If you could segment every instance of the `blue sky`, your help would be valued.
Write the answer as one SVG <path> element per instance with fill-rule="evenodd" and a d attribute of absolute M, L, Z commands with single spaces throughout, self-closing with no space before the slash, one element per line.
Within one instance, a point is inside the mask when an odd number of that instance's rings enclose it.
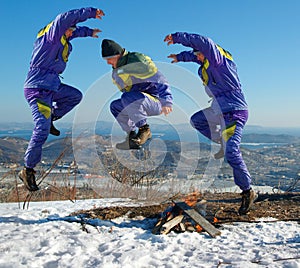
<path fill-rule="evenodd" d="M 254 0 L 204 1 L 200 0 L 170 1 L 161 0 L 145 1 L 105 0 L 101 1 L 75 0 L 58 0 L 46 1 L 42 0 L 14 1 L 3 0 L 1 4 L 0 15 L 2 37 L 0 42 L 1 64 L 1 81 L 0 122 L 32 122 L 31 113 L 23 95 L 23 84 L 28 68 L 34 40 L 38 30 L 54 19 L 56 15 L 71 9 L 90 6 L 103 9 L 106 15 L 102 21 L 91 19 L 79 25 L 102 29 L 98 39 L 86 38 L 72 40 L 73 51 L 69 59 L 63 82 L 77 87 L 85 94 L 90 86 L 102 76 L 107 74 L 112 69 L 100 58 L 100 46 L 102 38 L 113 39 L 130 51 L 138 51 L 149 55 L 154 61 L 170 63 L 167 55 L 185 50 L 184 46 L 176 45 L 168 46 L 162 41 L 166 35 L 178 31 L 184 31 L 208 36 L 233 54 L 245 95 L 249 105 L 250 115 L 248 124 L 272 127 L 300 127 L 300 69 L 299 65 L 300 55 L 300 1 L 296 0 L 279 1 L 275 0 Z M 196 74 L 198 66 L 192 63 L 181 63 L 177 65 Z M 199 98 L 205 98 L 203 87 L 199 79 Z M 61 120 L 72 121 L 74 112 Z M 182 100 L 178 95 L 174 101 L 179 105 Z"/>

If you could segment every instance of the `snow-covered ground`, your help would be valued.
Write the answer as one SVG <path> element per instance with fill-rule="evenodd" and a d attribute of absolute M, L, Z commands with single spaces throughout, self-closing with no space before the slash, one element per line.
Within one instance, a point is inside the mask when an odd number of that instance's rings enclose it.
<path fill-rule="evenodd" d="M 137 203 L 127 199 L 100 199 L 98 200 L 84 200 L 73 203 L 68 201 L 46 202 L 31 202 L 29 208 L 25 210 L 19 208 L 17 203 L 0 203 L 0 227 L 1 231 L 0 244 L 0 267 L 42 267 L 46 268 L 59 267 L 120 267 L 124 268 L 143 267 L 147 268 L 154 267 L 223 267 L 300 267 L 300 226 L 297 222 L 247 223 L 240 223 L 223 225 L 221 229 L 222 235 L 216 238 L 211 238 L 205 233 L 171 233 L 167 235 L 153 235 L 150 230 L 157 220 L 143 219 L 130 220 L 124 217 L 111 221 L 93 220 L 93 224 L 97 226 L 86 225 L 89 232 L 83 231 L 80 223 L 65 221 L 77 219 L 73 217 L 68 217 L 69 214 L 80 209 L 89 209 L 94 207 L 123 206 L 137 205 Z"/>

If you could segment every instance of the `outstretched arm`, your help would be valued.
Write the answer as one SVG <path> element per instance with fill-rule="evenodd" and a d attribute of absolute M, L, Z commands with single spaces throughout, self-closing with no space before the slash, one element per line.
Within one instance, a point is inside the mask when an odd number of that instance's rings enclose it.
<path fill-rule="evenodd" d="M 84 8 L 72 10 L 69 11 L 61 14 L 56 17 L 52 25 L 49 30 L 48 36 L 48 40 L 51 41 L 59 41 L 61 37 L 65 32 L 70 27 L 75 25 L 80 22 L 86 21 L 86 20 L 91 18 L 102 19 L 102 16 L 104 16 L 104 12 L 102 10 L 90 7 L 91 8 Z"/>
<path fill-rule="evenodd" d="M 220 52 L 217 48 L 217 46 L 210 38 L 197 34 L 192 34 L 184 32 L 175 32 L 177 33 L 170 34 L 166 36 L 164 41 L 169 45 L 170 44 L 181 44 L 187 47 L 193 48 L 193 50 L 199 51 L 212 63 L 219 64 L 222 60 L 222 56 Z M 177 56 L 178 61 L 182 61 L 178 58 Z"/>
<path fill-rule="evenodd" d="M 190 47 L 203 53 L 205 53 L 210 48 L 212 41 L 210 40 L 206 37 L 196 34 L 191 34 L 183 32 L 175 32 L 177 33 L 170 34 L 166 36 L 164 40 L 168 45 L 173 44 L 181 44 L 185 46 Z"/>
<path fill-rule="evenodd" d="M 185 62 L 189 62 L 191 61 L 199 63 L 196 56 L 193 53 L 193 51 L 184 51 L 178 54 L 171 54 L 167 57 L 172 59 L 171 63 L 176 63 L 181 61 Z M 170 34 L 165 37 L 164 42 L 167 42 L 167 45 L 174 44 L 174 42 L 172 34 Z"/>
<path fill-rule="evenodd" d="M 200 63 L 197 58 L 198 57 L 194 55 L 193 51 L 184 51 L 178 54 L 171 54 L 167 57 L 172 59 L 171 63 L 184 62 L 193 62 Z"/>
<path fill-rule="evenodd" d="M 72 34 L 72 36 L 68 39 L 71 40 L 78 37 L 87 37 L 89 36 L 94 38 L 98 38 L 98 33 L 102 31 L 99 29 L 91 29 L 85 26 L 80 26 L 82 27 L 76 27 L 76 29 Z"/>

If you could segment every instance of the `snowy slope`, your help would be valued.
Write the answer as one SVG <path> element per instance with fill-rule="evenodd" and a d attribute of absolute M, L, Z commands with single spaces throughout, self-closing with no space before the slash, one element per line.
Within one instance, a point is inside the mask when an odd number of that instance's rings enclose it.
<path fill-rule="evenodd" d="M 76 220 L 76 218 L 67 216 L 71 213 L 80 209 L 90 209 L 94 207 L 102 207 L 126 205 L 133 205 L 133 201 L 126 199 L 79 200 L 74 204 L 68 201 L 46 202 L 31 202 L 28 210 L 20 209 L 16 203 L 6 203 L 0 204 L 0 227 L 1 231 L 0 244 L 0 267 L 103 267 L 118 267 L 122 268 L 143 267 L 219 267 L 248 267 L 300 267 L 300 226 L 297 222 L 250 223 L 241 223 L 230 225 L 223 225 L 221 229 L 222 235 L 214 239 L 210 238 L 206 233 L 188 233 L 161 235 L 153 235 L 150 230 L 157 220 L 141 219 L 132 220 L 125 217 L 110 221 L 93 220 L 92 224 L 97 224 L 97 228 L 86 224 L 89 233 L 83 231 L 80 223 L 64 221 L 68 220 Z"/>

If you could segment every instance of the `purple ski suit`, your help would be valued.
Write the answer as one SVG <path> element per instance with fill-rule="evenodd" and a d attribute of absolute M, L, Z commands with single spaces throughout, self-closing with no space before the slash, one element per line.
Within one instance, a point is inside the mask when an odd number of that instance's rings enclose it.
<path fill-rule="evenodd" d="M 52 120 L 58 119 L 62 117 L 76 106 L 82 100 L 82 93 L 77 89 L 68 85 L 61 83 L 59 75 L 65 70 L 69 55 L 73 49 L 70 40 L 77 37 L 82 37 L 93 36 L 93 29 L 86 27 L 80 27 L 76 26 L 77 23 L 82 22 L 90 18 L 95 18 L 97 9 L 93 8 L 82 8 L 80 9 L 72 10 L 59 15 L 49 24 L 39 31 L 31 57 L 30 66 L 24 86 L 24 95 L 32 111 L 33 120 L 35 125 L 28 147 L 25 153 L 24 161 L 25 167 L 33 168 L 41 161 L 42 151 L 42 147 L 48 137 Z M 71 27 L 76 27 L 71 37 L 67 38 L 64 32 Z"/>
<path fill-rule="evenodd" d="M 242 136 L 242 132 L 248 118 L 248 108 L 241 87 L 237 72 L 236 66 L 230 53 L 219 46 L 210 39 L 201 35 L 179 32 L 172 34 L 173 44 L 178 43 L 194 49 L 191 51 L 186 51 L 182 52 L 177 55 L 177 60 L 185 62 L 195 62 L 200 65 L 198 74 L 202 80 L 207 94 L 212 98 L 212 102 L 211 106 L 192 115 L 191 120 L 191 125 L 205 136 L 215 142 L 224 144 L 226 160 L 233 169 L 233 172 L 235 184 L 239 186 L 241 190 L 250 190 L 251 177 L 240 151 L 240 144 Z M 199 61 L 194 53 L 198 51 L 201 52 L 205 58 L 203 62 Z M 218 126 L 222 127 L 219 130 Z"/>

